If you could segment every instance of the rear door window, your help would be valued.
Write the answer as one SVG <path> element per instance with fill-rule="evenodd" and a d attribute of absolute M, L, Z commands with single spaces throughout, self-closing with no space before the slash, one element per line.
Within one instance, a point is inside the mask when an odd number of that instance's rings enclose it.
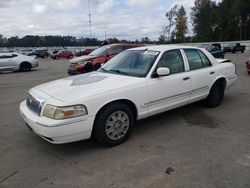
<path fill-rule="evenodd" d="M 195 70 L 200 69 L 202 68 L 211 66 L 211 62 L 209 60 L 205 55 L 204 53 L 199 50 L 193 49 L 184 49 L 184 51 L 187 57 L 189 64 L 190 70 Z"/>
<path fill-rule="evenodd" d="M 12 53 L 11 55 L 9 54 L 2 54 L 4 55 L 0 55 L 0 59 L 7 59 L 12 58 Z"/>

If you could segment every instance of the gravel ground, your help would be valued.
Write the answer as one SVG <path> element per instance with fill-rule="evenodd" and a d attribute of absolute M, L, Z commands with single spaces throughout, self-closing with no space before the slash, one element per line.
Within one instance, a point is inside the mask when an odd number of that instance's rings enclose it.
<path fill-rule="evenodd" d="M 185 187 L 196 188 L 211 188 L 215 187 L 222 188 L 239 187 L 250 188 L 250 82 L 250 78 L 245 69 L 245 61 L 250 55 L 250 51 L 243 54 L 227 54 L 226 57 L 234 61 L 238 67 L 239 81 L 226 94 L 222 105 L 217 108 L 209 109 L 197 103 L 173 110 L 138 122 L 129 140 L 125 143 L 119 146 L 111 148 L 102 148 L 90 140 L 82 141 L 69 144 L 57 145 L 50 144 L 28 130 L 20 117 L 18 107 L 20 102 L 26 98 L 27 91 L 34 86 L 52 80 L 67 76 L 66 70 L 68 64 L 68 60 L 41 60 L 39 69 L 25 73 L 4 73 L 0 74 L 0 173 L 0 187 L 58 187 L 62 188 L 75 187 L 100 187 L 104 188 L 137 187 L 160 187 L 181 188 Z M 169 174 L 164 172 L 170 167 Z"/>

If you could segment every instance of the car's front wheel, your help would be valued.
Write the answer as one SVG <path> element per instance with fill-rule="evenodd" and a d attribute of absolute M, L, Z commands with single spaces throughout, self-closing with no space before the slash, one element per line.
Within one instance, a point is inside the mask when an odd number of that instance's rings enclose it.
<path fill-rule="evenodd" d="M 99 113 L 95 122 L 94 131 L 94 136 L 98 143 L 103 145 L 110 146 L 115 146 L 120 144 L 124 142 L 128 137 L 131 131 L 134 124 L 134 115 L 131 110 L 126 104 L 120 103 L 117 102 L 109 105 L 106 107 Z"/>

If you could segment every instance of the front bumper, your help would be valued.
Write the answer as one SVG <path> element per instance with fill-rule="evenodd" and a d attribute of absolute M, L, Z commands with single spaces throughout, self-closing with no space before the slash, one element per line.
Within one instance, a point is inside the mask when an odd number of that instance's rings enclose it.
<path fill-rule="evenodd" d="M 41 116 L 41 117 L 30 111 L 26 104 L 26 101 L 23 101 L 20 105 L 20 113 L 23 119 L 29 128 L 35 133 L 41 137 L 49 142 L 56 144 L 59 144 L 72 142 L 80 140 L 88 139 L 92 136 L 91 135 L 92 130 L 95 116 L 73 118 L 64 120 L 55 120 L 51 119 Z"/>

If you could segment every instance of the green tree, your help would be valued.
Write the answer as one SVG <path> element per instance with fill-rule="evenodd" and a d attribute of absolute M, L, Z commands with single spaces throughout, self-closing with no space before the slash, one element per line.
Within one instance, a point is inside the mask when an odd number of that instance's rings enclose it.
<path fill-rule="evenodd" d="M 196 41 L 202 41 L 204 42 L 209 41 L 213 41 L 213 33 L 216 25 L 215 16 L 214 9 L 215 11 L 216 6 L 215 2 L 213 2 L 210 0 L 195 0 L 194 7 L 192 7 L 191 12 L 191 18 L 194 29 L 193 27 L 194 35 Z"/>
<path fill-rule="evenodd" d="M 119 43 L 120 42 L 117 38 L 113 37 L 114 38 L 108 38 L 108 42 L 111 44 L 115 43 Z"/>
<path fill-rule="evenodd" d="M 240 40 L 245 40 L 250 38 L 250 30 L 248 30 L 248 28 L 250 25 L 250 0 L 241 0 L 239 1 L 235 1 L 234 4 L 236 15 L 238 16 L 239 20 L 240 36 Z"/>
<path fill-rule="evenodd" d="M 176 14 L 177 15 L 176 18 L 176 26 L 175 31 L 174 33 L 176 42 L 185 42 L 185 35 L 186 35 L 188 31 L 187 22 L 186 12 L 183 6 L 181 6 L 178 10 Z"/>
<path fill-rule="evenodd" d="M 166 43 L 166 36 L 162 35 L 160 35 L 159 39 L 158 37 L 158 42 L 159 44 L 163 44 Z"/>

